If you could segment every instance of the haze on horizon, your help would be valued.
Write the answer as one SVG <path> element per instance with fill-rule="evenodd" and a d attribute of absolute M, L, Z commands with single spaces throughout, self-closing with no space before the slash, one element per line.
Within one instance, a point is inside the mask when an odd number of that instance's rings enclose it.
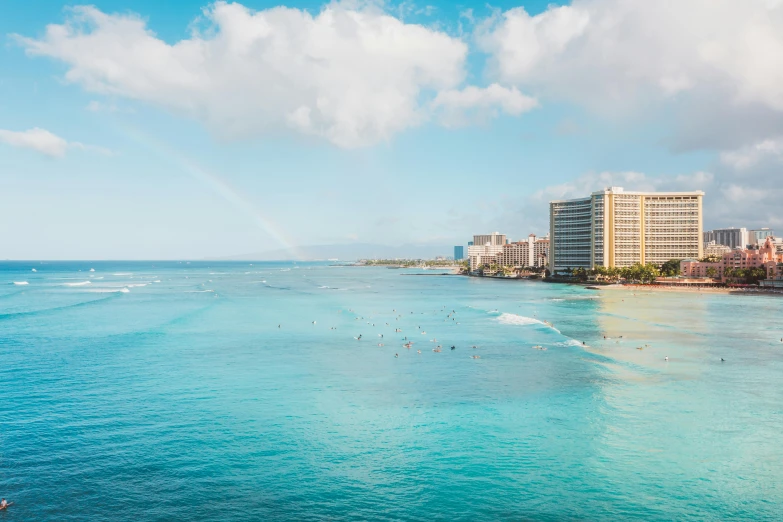
<path fill-rule="evenodd" d="M 83 6 L 45 0 L 7 3 L 0 8 L 0 30 L 7 44 L 0 48 L 0 225 L 3 259 L 191 259 L 216 258 L 316 245 L 463 245 L 472 234 L 499 230 L 515 239 L 548 230 L 548 200 L 579 196 L 613 184 L 632 190 L 705 190 L 705 228 L 732 226 L 783 228 L 781 171 L 783 155 L 783 4 L 778 0 L 691 0 L 629 3 L 621 0 L 501 1 L 495 8 L 479 2 L 288 1 L 198 2 L 169 3 L 99 0 Z"/>

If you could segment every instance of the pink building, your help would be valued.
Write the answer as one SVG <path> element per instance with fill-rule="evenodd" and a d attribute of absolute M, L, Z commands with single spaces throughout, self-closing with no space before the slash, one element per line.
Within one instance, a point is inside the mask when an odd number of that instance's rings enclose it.
<path fill-rule="evenodd" d="M 767 271 L 767 279 L 783 279 L 783 254 L 777 252 L 774 238 L 769 236 L 758 250 L 748 250 L 736 249 L 724 254 L 719 262 L 714 263 L 686 260 L 680 262 L 681 274 L 686 277 L 696 277 L 700 278 L 709 277 L 708 269 L 715 268 L 715 279 L 725 281 L 724 272 L 727 267 L 744 269 L 762 267 Z"/>

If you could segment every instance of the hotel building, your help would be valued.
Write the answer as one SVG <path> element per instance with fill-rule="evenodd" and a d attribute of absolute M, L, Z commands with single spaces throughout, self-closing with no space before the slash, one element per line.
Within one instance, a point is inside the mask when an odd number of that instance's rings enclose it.
<path fill-rule="evenodd" d="M 486 235 L 474 235 L 472 245 L 469 244 L 468 249 L 469 267 L 472 272 L 482 265 L 496 264 L 496 256 L 502 251 L 503 245 L 507 244 L 507 238 L 505 234 L 496 232 Z"/>
<path fill-rule="evenodd" d="M 705 232 L 703 235 L 703 240 L 706 245 L 712 242 L 718 245 L 722 245 L 730 247 L 731 249 L 738 248 L 744 249 L 749 243 L 749 236 L 746 228 L 728 228 L 724 229 L 717 229 Z"/>
<path fill-rule="evenodd" d="M 486 235 L 473 235 L 473 246 L 483 246 L 487 245 L 494 246 L 500 246 L 504 245 L 508 243 L 506 235 L 496 232 Z"/>
<path fill-rule="evenodd" d="M 549 265 L 552 273 L 561 272 L 569 268 L 620 267 L 650 263 L 660 264 L 671 259 L 701 258 L 703 253 L 702 204 L 703 192 L 625 192 L 622 187 L 610 187 L 583 198 L 550 202 L 550 247 Z"/>
<path fill-rule="evenodd" d="M 714 263 L 708 262 L 701 262 L 694 260 L 685 260 L 680 263 L 682 276 L 701 278 L 709 277 L 708 271 L 711 267 L 715 271 L 714 278 L 722 281 L 726 278 L 724 273 L 726 268 L 765 268 L 768 280 L 783 279 L 783 253 L 777 253 L 775 238 L 768 235 L 761 247 L 757 249 L 735 249 L 725 253 L 719 261 Z"/>
<path fill-rule="evenodd" d="M 496 257 L 496 264 L 503 266 L 507 266 L 517 268 L 546 266 L 549 249 L 549 237 L 539 238 L 534 234 L 530 234 L 525 241 L 512 242 L 503 246 L 502 250 Z"/>

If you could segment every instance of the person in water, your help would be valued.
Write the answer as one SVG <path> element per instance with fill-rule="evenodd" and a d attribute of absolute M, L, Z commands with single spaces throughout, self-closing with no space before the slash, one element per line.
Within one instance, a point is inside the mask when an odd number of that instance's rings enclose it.
<path fill-rule="evenodd" d="M 0 509 L 3 509 L 7 507 L 8 505 L 7 499 L 3 498 L 0 501 Z"/>

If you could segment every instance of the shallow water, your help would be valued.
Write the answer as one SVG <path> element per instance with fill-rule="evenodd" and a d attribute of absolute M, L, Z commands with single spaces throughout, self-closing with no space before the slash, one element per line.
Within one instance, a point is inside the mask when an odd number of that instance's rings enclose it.
<path fill-rule="evenodd" d="M 383 520 L 776 519 L 783 510 L 783 298 L 592 290 L 562 285 L 443 276 L 409 276 L 415 271 L 284 263 L 5 263 L 0 267 L 0 494 L 15 502 L 0 520 L 269 520 L 378 519 Z"/>

